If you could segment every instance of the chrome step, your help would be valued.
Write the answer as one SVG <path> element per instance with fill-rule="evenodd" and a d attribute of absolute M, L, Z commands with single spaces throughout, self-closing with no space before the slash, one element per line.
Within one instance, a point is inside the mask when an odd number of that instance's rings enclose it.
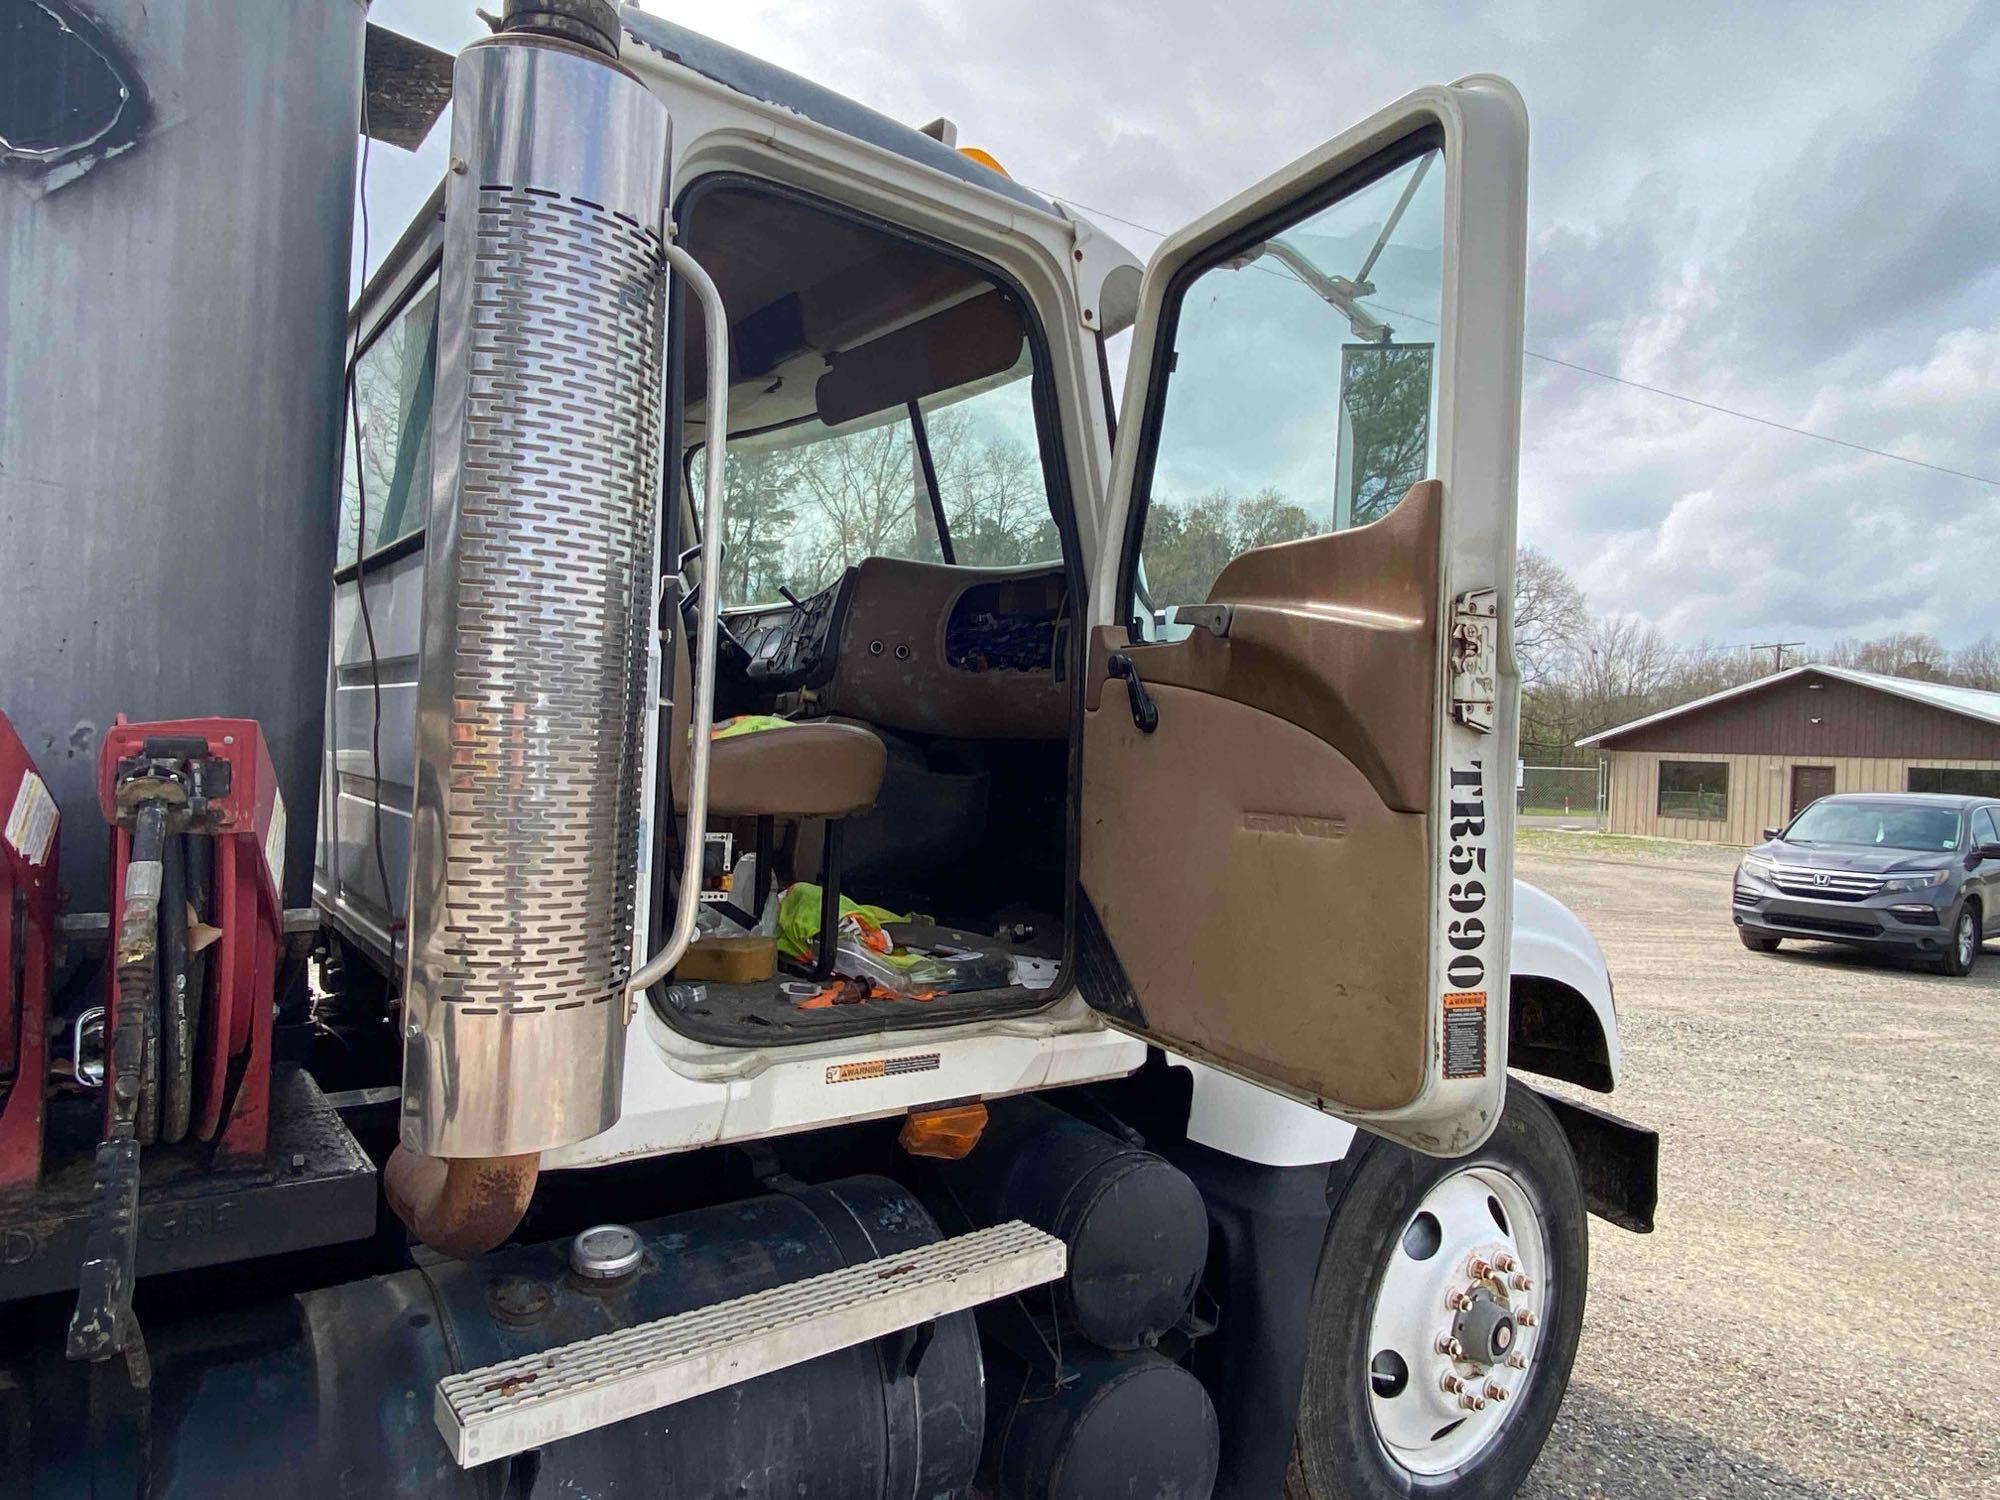
<path fill-rule="evenodd" d="M 788 1367 L 1055 1280 L 1066 1270 L 1066 1250 L 1061 1240 L 1017 1220 L 742 1297 L 441 1379 L 435 1391 L 435 1420 L 456 1461 L 465 1468 L 502 1458 Z"/>

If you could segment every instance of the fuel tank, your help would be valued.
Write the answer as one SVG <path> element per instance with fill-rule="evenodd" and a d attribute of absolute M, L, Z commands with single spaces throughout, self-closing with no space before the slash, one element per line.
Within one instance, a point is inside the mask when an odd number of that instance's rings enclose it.
<path fill-rule="evenodd" d="M 152 1500 L 271 1500 L 275 1497 L 366 1496 L 373 1500 L 479 1500 L 621 1495 L 858 1500 L 965 1495 L 973 1481 L 984 1435 L 985 1393 L 978 1334 L 969 1312 L 940 1319 L 912 1374 L 895 1355 L 868 1343 L 469 1471 L 456 1467 L 434 1425 L 432 1392 L 439 1377 L 650 1321 L 935 1241 L 939 1229 L 919 1202 L 887 1179 L 859 1177 L 638 1224 L 642 1252 L 630 1273 L 599 1281 L 576 1271 L 569 1241 L 507 1249 L 470 1262 L 440 1261 L 418 1269 L 145 1330 L 154 1365 L 150 1474 Z M 0 1366 L 37 1413 L 25 1451 L 11 1446 L 10 1480 L 41 1500 L 91 1495 L 88 1376 L 53 1347 L 26 1368 Z"/>

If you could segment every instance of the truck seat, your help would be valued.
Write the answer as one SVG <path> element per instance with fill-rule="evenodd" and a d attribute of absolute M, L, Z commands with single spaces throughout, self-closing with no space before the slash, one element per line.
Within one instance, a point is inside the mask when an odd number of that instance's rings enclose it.
<path fill-rule="evenodd" d="M 711 745 L 709 809 L 717 815 L 841 818 L 873 807 L 884 775 L 887 753 L 883 741 L 867 728 L 849 723 L 806 721 L 758 729 L 717 739 Z"/>
<path fill-rule="evenodd" d="M 755 818 L 755 885 L 751 919 L 761 912 L 770 890 L 774 819 L 825 818 L 820 877 L 822 904 L 816 975 L 832 975 L 841 877 L 841 819 L 874 807 L 886 766 L 888 753 L 882 740 L 867 727 L 846 721 L 778 722 L 711 740 L 708 811 L 711 815 Z M 685 625 L 676 619 L 674 632 L 675 669 L 670 730 L 669 770 L 676 808 L 684 808 L 690 722 L 690 656 Z"/>

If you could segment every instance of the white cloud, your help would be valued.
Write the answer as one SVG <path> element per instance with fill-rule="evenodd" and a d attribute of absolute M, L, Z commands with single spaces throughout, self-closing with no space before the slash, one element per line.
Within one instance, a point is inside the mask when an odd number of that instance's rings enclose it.
<path fill-rule="evenodd" d="M 799 5 L 789 0 L 649 0 L 649 8 L 913 123 L 946 113 L 1025 183 L 1167 230 L 1411 87 L 1477 70 L 1506 73 L 1524 90 L 1534 121 L 1529 343 L 1557 356 L 1933 462 L 1988 473 L 2000 464 L 2000 393 L 1993 330 L 2000 322 L 2000 154 L 1991 149 L 1990 102 L 2000 90 L 2000 7 L 1959 0 L 1841 8 L 1699 2 L 1647 9 L 1558 0 L 1383 5 L 1251 0 L 1226 7 L 1186 0 L 1029 0 L 994 8 L 905 0 Z M 1951 642 L 1994 629 L 1993 541 L 2000 491 L 1811 441 L 1531 361 L 1523 416 L 1523 535 L 1578 571 L 1600 607 L 1638 611 L 1681 638 L 1822 638 L 1896 628 L 1934 629 Z M 478 33 L 465 0 L 377 0 L 371 18 L 452 47 Z M 423 158 L 380 169 L 376 247 L 386 246 L 443 166 L 437 137 Z"/>

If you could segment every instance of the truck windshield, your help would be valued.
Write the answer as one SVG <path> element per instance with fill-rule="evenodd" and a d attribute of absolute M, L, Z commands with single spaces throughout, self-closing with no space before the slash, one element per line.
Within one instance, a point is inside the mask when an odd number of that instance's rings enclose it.
<path fill-rule="evenodd" d="M 1054 562 L 1062 555 L 1037 446 L 1029 358 L 1025 351 L 1018 365 L 995 380 L 948 392 L 834 429 L 813 419 L 731 441 L 727 473 L 723 606 L 775 603 L 781 583 L 801 595 L 821 590 L 864 557 L 893 557 L 987 568 Z M 702 500 L 703 466 L 696 447 L 684 468 L 697 510 Z M 928 448 L 944 524 L 932 506 L 918 437 Z"/>
<path fill-rule="evenodd" d="M 1816 803 L 1797 818 L 1784 835 L 1787 842 L 1852 845 L 1924 851 L 1948 851 L 1958 847 L 1960 819 L 1953 808 L 1898 803 L 1825 801 Z"/>

